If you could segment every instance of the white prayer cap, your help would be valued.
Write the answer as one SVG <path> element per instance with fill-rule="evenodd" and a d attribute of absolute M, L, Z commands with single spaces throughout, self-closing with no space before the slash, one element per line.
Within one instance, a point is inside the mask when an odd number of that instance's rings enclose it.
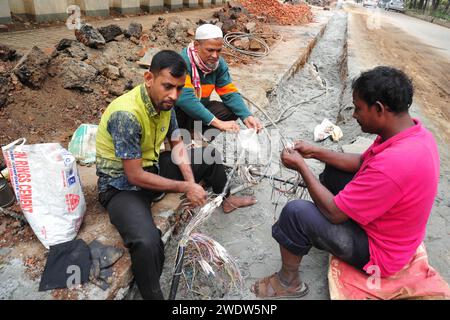
<path fill-rule="evenodd" d="M 223 33 L 221 29 L 217 26 L 210 24 L 203 24 L 196 29 L 195 38 L 195 40 L 202 40 L 219 38 L 223 38 Z"/>

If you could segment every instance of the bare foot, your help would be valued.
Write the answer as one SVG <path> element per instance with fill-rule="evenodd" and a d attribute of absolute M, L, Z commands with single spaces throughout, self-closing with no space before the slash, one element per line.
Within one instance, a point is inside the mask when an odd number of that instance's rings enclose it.
<path fill-rule="evenodd" d="M 245 196 L 247 197 L 237 196 L 231 195 L 223 201 L 223 205 L 222 205 L 224 213 L 229 213 L 233 211 L 238 208 L 254 205 L 257 201 L 256 198 L 252 196 Z"/>

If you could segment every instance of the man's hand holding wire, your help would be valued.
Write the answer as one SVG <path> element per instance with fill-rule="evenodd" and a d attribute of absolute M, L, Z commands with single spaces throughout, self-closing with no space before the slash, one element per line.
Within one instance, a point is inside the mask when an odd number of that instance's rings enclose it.
<path fill-rule="evenodd" d="M 304 159 L 300 153 L 297 150 L 293 149 L 287 148 L 282 151 L 281 155 L 281 159 L 284 166 L 290 169 L 297 170 L 295 171 L 300 171 L 301 169 L 305 164 Z"/>
<path fill-rule="evenodd" d="M 308 143 L 301 140 L 294 142 L 294 146 L 293 149 L 300 153 L 303 158 L 307 159 L 314 158 L 315 152 L 317 151 L 317 147 L 313 145 Z"/>
<path fill-rule="evenodd" d="M 251 129 L 255 129 L 258 134 L 261 130 L 262 130 L 263 126 L 259 120 L 252 116 L 249 116 L 243 121 L 247 128 Z"/>
<path fill-rule="evenodd" d="M 194 183 L 189 183 L 188 187 L 186 188 L 186 192 L 185 192 L 187 200 L 186 207 L 191 208 L 200 207 L 205 205 L 207 201 L 207 193 L 204 189 L 203 187 L 198 184 Z"/>

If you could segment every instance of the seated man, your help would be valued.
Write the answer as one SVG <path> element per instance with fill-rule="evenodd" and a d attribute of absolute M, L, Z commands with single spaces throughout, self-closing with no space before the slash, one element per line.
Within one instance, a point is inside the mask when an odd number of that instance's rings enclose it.
<path fill-rule="evenodd" d="M 298 297 L 307 293 L 309 287 L 299 279 L 299 268 L 302 257 L 308 253 L 312 246 L 328 252 L 365 273 L 387 278 L 400 271 L 411 259 L 424 238 L 426 226 L 437 191 L 439 176 L 439 157 L 436 143 L 431 133 L 416 119 L 411 118 L 408 112 L 413 96 L 413 87 L 410 79 L 402 72 L 393 68 L 381 66 L 363 73 L 352 84 L 355 109 L 353 115 L 364 132 L 378 135 L 373 144 L 361 155 L 332 152 L 300 141 L 296 143 L 293 149 L 283 151 L 281 156 L 284 165 L 299 172 L 303 178 L 314 202 L 299 200 L 289 202 L 283 209 L 279 219 L 272 228 L 272 235 L 280 245 L 282 264 L 280 272 L 257 281 L 251 289 L 258 297 Z M 328 189 L 318 181 L 305 163 L 304 158 L 314 158 L 326 163 L 326 169 L 321 177 L 327 183 Z M 346 186 L 337 186 L 337 175 L 345 176 L 350 174 L 355 175 Z M 334 171 L 334 177 L 329 175 Z"/>
<path fill-rule="evenodd" d="M 203 149 L 192 149 L 191 154 L 194 160 L 201 159 L 198 163 L 190 164 L 190 160 L 180 136 L 175 115 L 172 109 L 185 83 L 186 65 L 179 53 L 165 50 L 154 56 L 150 69 L 144 75 L 144 83 L 111 102 L 103 114 L 99 126 L 96 140 L 99 199 L 102 205 L 107 209 L 111 222 L 117 229 L 130 251 L 133 272 L 140 292 L 144 299 L 163 299 L 159 281 L 164 261 L 164 248 L 161 238 L 161 232 L 156 227 L 152 217 L 150 203 L 165 192 L 176 192 L 185 194 L 192 207 L 205 205 L 208 194 L 198 183 L 202 180 L 218 194 L 222 192 L 226 184 L 226 175 L 217 153 L 210 147 L 213 160 L 211 164 L 204 163 Z M 236 208 L 253 204 L 255 200 L 249 197 L 230 196 L 224 200 L 223 209 L 226 214 Z M 160 147 L 166 136 L 171 140 L 172 152 L 160 152 Z M 201 157 L 193 155 L 197 152 L 201 152 Z"/>
<path fill-rule="evenodd" d="M 198 27 L 195 34 L 195 40 L 188 47 L 183 49 L 181 54 L 188 65 L 188 73 L 185 86 L 179 99 L 176 104 L 176 111 L 179 126 L 192 132 L 194 128 L 194 121 L 199 121 L 199 128 L 202 132 L 209 128 L 214 127 L 221 131 L 229 131 L 236 132 L 240 130 L 236 121 L 239 117 L 248 128 L 253 128 L 259 131 L 262 127 L 261 123 L 254 117 L 247 107 L 237 89 L 234 85 L 229 74 L 227 64 L 220 54 L 223 44 L 223 33 L 219 27 L 209 24 L 205 24 Z M 214 89 L 217 92 L 223 102 L 215 101 L 210 101 L 210 96 Z"/>

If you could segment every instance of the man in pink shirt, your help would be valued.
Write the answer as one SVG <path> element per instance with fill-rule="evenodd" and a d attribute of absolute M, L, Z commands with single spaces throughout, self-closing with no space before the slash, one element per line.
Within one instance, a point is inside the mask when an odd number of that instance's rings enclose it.
<path fill-rule="evenodd" d="M 388 277 L 401 270 L 410 260 L 425 236 L 426 226 L 437 191 L 439 175 L 439 157 L 436 143 L 431 133 L 422 126 L 420 122 L 409 115 L 408 110 L 412 103 L 413 89 L 411 80 L 402 72 L 393 68 L 380 66 L 361 74 L 353 83 L 353 101 L 355 108 L 353 116 L 361 127 L 363 132 L 376 134 L 377 138 L 363 155 L 332 152 L 301 141 L 295 143 L 295 148 L 283 150 L 281 158 L 284 165 L 299 172 L 303 177 L 313 202 L 302 200 L 291 201 L 284 207 L 279 219 L 272 228 L 272 235 L 280 245 L 282 264 L 280 271 L 257 281 L 250 289 L 260 298 L 280 297 L 299 297 L 308 293 L 308 286 L 300 280 L 298 271 L 303 256 L 307 254 L 312 246 L 329 252 L 363 272 L 370 273 L 376 272 L 382 277 Z M 304 158 L 315 158 L 327 164 L 318 181 L 305 163 Z"/>

